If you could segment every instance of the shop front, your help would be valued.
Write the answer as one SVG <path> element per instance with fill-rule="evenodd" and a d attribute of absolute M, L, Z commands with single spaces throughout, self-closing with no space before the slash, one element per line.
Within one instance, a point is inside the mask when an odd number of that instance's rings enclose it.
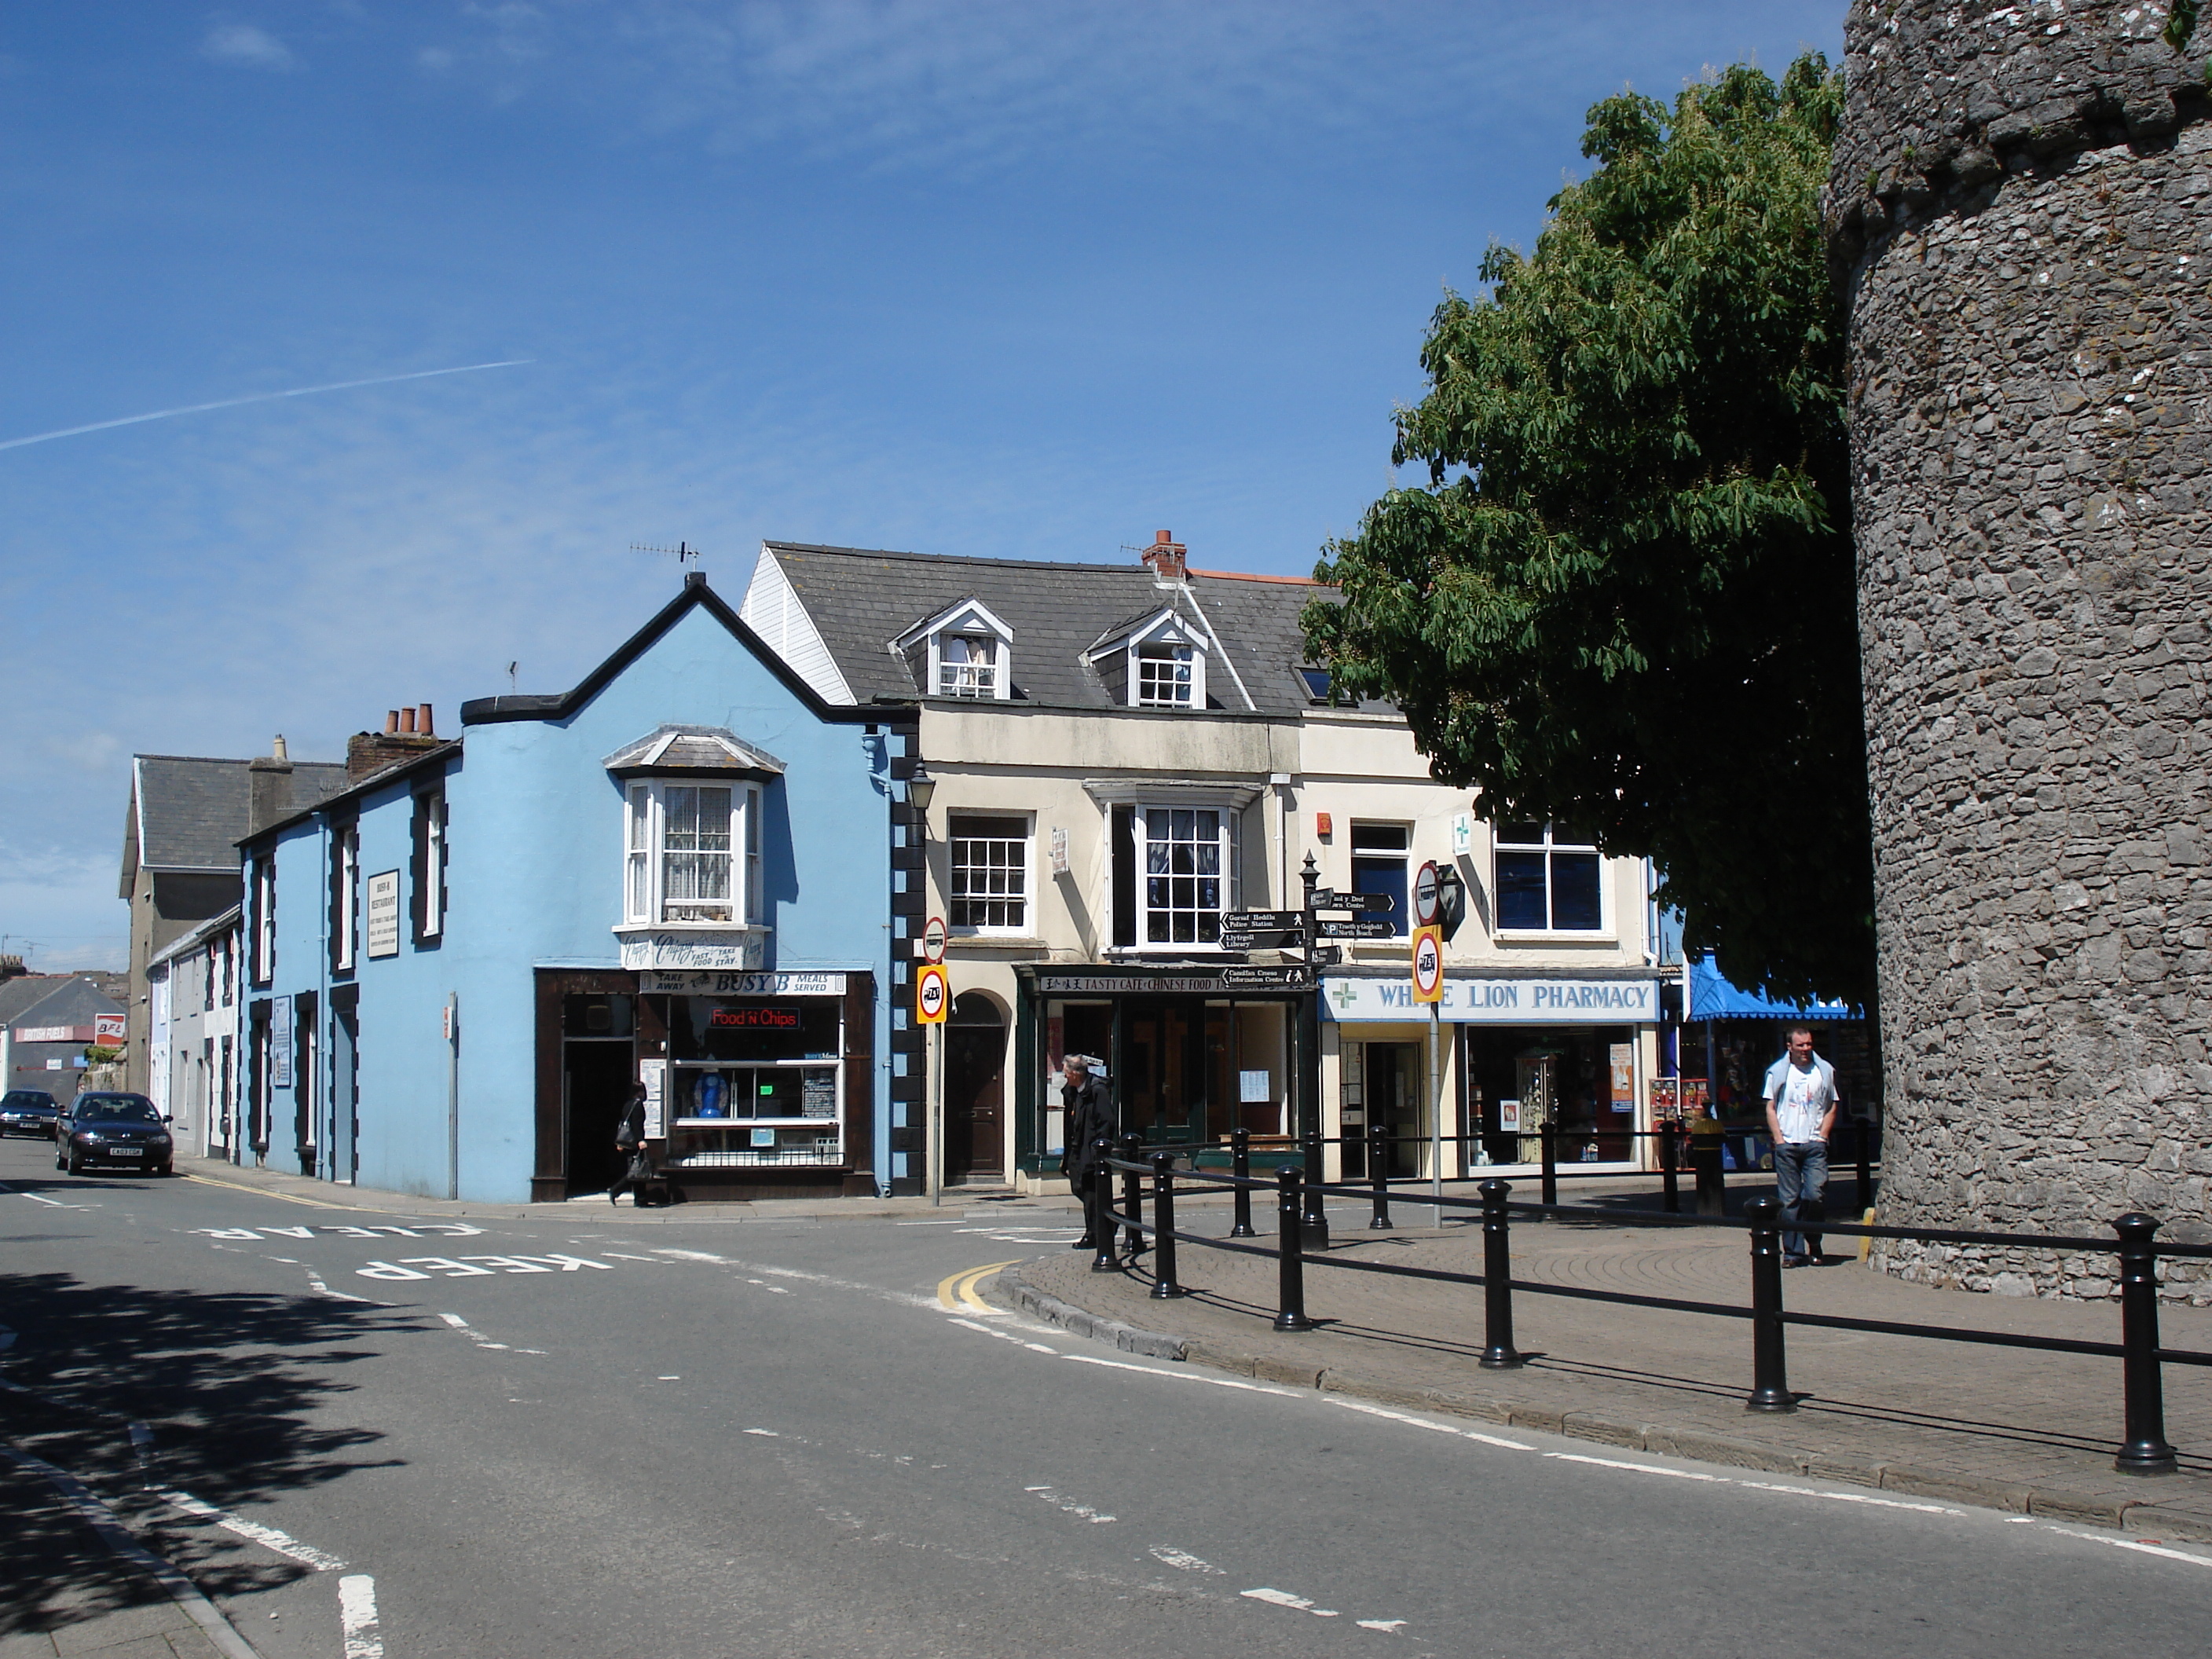
<path fill-rule="evenodd" d="M 1680 1092 L 1686 1103 L 1709 1107 L 1725 1127 L 1726 1169 L 1749 1170 L 1771 1167 L 1762 1091 L 1765 1072 L 1786 1051 L 1788 1030 L 1801 1024 L 1812 1030 L 1815 1051 L 1833 1066 L 1846 1135 L 1863 1137 L 1873 1157 L 1880 1140 L 1880 1099 L 1876 1052 L 1863 1010 L 1835 1000 L 1782 1004 L 1729 983 L 1709 956 L 1687 964 L 1688 998 L 1679 1039 Z M 1857 1139 L 1847 1143 L 1855 1154 Z"/>
<path fill-rule="evenodd" d="M 612 1136 L 632 1085 L 646 1087 L 647 1148 L 678 1200 L 734 1201 L 767 1197 L 872 1194 L 872 975 L 836 972 L 645 970 L 635 973 L 540 971 L 538 1145 L 533 1197 L 551 1200 L 602 1189 L 617 1175 Z"/>
<path fill-rule="evenodd" d="M 1409 978 L 1400 971 L 1327 975 L 1321 985 L 1325 1133 L 1346 1138 L 1331 1172 L 1352 1180 L 1369 1174 L 1365 1139 L 1379 1126 L 1390 1138 L 1392 1177 L 1431 1176 L 1436 1103 L 1442 1099 L 1444 1178 L 1464 1178 L 1481 1170 L 1513 1170 L 1540 1163 L 1542 1125 L 1553 1124 L 1559 1161 L 1625 1172 L 1650 1166 L 1651 1158 L 1634 1132 L 1649 1127 L 1649 1080 L 1656 1062 L 1657 974 L 1651 970 L 1603 974 L 1501 975 L 1448 971 L 1438 1012 L 1437 1077 L 1429 1067 L 1429 1008 L 1413 1000 Z"/>
<path fill-rule="evenodd" d="M 1302 1129 L 1304 1103 L 1312 1101 L 1316 1060 L 1311 969 L 1302 967 L 1233 963 L 1018 968 L 1015 1153 L 1019 1184 L 1030 1191 L 1057 1180 L 1063 1147 L 1062 1068 L 1067 1054 L 1079 1054 L 1102 1062 L 1121 1127 L 1156 1144 L 1189 1145 L 1194 1151 L 1226 1143 L 1236 1128 L 1251 1130 L 1256 1145 L 1285 1144 Z"/>

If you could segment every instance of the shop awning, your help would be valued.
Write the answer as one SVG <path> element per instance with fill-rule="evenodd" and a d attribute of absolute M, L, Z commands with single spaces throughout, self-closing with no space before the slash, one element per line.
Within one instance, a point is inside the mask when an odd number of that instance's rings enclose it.
<path fill-rule="evenodd" d="M 1759 994 L 1737 988 L 1723 977 L 1711 957 L 1689 963 L 1689 1006 L 1685 1018 L 1691 1022 L 1716 1019 L 1799 1019 L 1809 1021 L 1857 1020 L 1863 1018 L 1863 1011 L 1844 1002 L 1819 1000 L 1793 1004 L 1778 1003 Z"/>

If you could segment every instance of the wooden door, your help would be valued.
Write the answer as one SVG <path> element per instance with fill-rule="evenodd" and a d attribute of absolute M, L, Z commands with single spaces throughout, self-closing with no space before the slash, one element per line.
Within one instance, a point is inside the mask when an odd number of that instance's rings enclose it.
<path fill-rule="evenodd" d="M 1007 1030 L 996 1004 L 981 994 L 970 993 L 957 998 L 945 1030 L 945 1179 L 948 1183 L 994 1182 L 1004 1179 L 1004 1074 Z"/>

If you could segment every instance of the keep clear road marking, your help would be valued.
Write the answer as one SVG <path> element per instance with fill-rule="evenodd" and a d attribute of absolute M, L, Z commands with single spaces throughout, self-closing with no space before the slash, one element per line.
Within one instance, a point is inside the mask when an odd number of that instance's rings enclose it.
<path fill-rule="evenodd" d="M 350 1575 L 339 1580 L 339 1595 L 343 1659 L 384 1659 L 373 1576 Z"/>
<path fill-rule="evenodd" d="M 948 1312 L 969 1312 L 986 1317 L 1006 1317 L 1006 1310 L 993 1307 L 982 1301 L 975 1290 L 981 1280 L 1015 1263 L 1012 1260 L 970 1269 L 948 1276 L 939 1284 L 936 1293 L 939 1304 Z"/>
<path fill-rule="evenodd" d="M 357 1276 L 382 1280 L 411 1280 L 551 1272 L 574 1273 L 585 1268 L 613 1272 L 612 1264 L 560 1253 L 529 1256 L 467 1255 L 458 1259 L 439 1256 L 402 1258 L 397 1261 L 374 1261 L 355 1271 Z M 475 1266 L 471 1263 L 488 1263 L 491 1266 Z"/>

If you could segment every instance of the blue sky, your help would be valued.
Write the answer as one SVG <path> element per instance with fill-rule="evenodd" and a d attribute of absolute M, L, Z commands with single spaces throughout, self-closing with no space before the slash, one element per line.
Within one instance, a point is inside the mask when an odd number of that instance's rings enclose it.
<path fill-rule="evenodd" d="M 707 0 L 272 0 L 222 7 L 19 0 L 0 16 L 0 622 L 9 716 L 0 749 L 0 932 L 41 967 L 120 964 L 126 920 L 114 893 L 131 752 L 252 755 L 284 732 L 296 757 L 328 758 L 395 704 L 433 702 L 448 727 L 467 696 L 564 688 L 676 589 L 675 565 L 628 549 L 688 538 L 720 586 L 736 591 L 763 537 L 992 556 L 1106 560 L 1170 527 L 1201 567 L 1301 573 L 1387 484 L 1392 407 L 1418 398 L 1420 332 L 1444 284 L 1468 289 L 1488 240 L 1532 241 L 1547 197 L 1577 170 L 1583 110 L 1626 84 L 1663 98 L 1708 68 L 1748 57 L 1777 71 L 1806 46 L 1838 56 L 1844 0 L 1526 5 L 888 0 L 802 5 Z M 8 440 L 255 394 L 515 358 L 526 365 L 264 401 L 7 447 Z"/>

